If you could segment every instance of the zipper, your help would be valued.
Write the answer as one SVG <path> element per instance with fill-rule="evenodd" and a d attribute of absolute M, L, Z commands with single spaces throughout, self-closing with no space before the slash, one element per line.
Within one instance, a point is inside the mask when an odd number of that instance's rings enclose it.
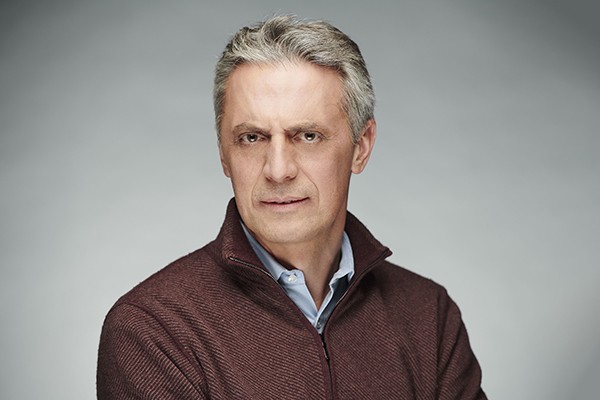
<path fill-rule="evenodd" d="M 319 337 L 323 351 L 323 355 L 325 360 L 324 376 L 324 380 L 326 395 L 326 399 L 333 399 L 333 380 L 330 368 L 330 359 L 325 340 L 323 335 L 317 332 L 314 326 L 312 326 L 304 314 L 299 310 L 297 306 L 277 281 L 273 277 L 272 275 L 263 269 L 251 263 L 245 261 L 233 256 L 227 256 L 229 260 L 258 271 L 267 276 L 278 286 L 280 291 L 284 294 L 288 301 L 296 308 L 298 313 L 300 313 L 302 320 L 315 332 L 310 332 L 315 334 Z"/>
<path fill-rule="evenodd" d="M 275 280 L 271 274 L 259 267 L 253 264 L 247 262 L 238 258 L 229 255 L 228 259 L 235 262 L 254 269 L 262 273 L 267 276 L 273 281 L 275 281 Z"/>
<path fill-rule="evenodd" d="M 329 399 L 334 399 L 333 374 L 331 370 L 330 359 L 325 340 L 324 336 L 321 334 L 319 334 L 321 341 L 325 359 L 326 363 L 327 377 L 326 376 L 327 390 L 328 394 L 326 398 Z"/>

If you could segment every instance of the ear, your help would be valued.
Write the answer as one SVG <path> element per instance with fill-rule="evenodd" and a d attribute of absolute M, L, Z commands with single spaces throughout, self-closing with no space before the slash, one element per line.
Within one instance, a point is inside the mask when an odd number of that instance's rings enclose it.
<path fill-rule="evenodd" d="M 376 136 L 376 124 L 375 120 L 371 119 L 366 124 L 355 146 L 352 164 L 352 172 L 355 174 L 359 174 L 365 169 L 374 145 Z"/>
<path fill-rule="evenodd" d="M 230 170 L 227 162 L 225 159 L 221 143 L 219 143 L 218 146 L 219 150 L 219 154 L 223 172 L 229 179 L 231 176 Z"/>

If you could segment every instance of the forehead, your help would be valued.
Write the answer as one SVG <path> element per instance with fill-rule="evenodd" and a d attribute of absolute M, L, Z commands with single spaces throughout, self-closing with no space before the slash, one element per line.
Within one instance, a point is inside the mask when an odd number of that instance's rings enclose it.
<path fill-rule="evenodd" d="M 229 77 L 228 86 L 229 87 L 241 84 L 254 87 L 264 85 L 270 89 L 275 91 L 284 90 L 297 89 L 307 85 L 316 84 L 322 84 L 338 86 L 341 82 L 340 76 L 335 70 L 302 61 L 287 61 L 283 61 L 274 63 L 243 63 L 236 68 Z"/>
<path fill-rule="evenodd" d="M 287 62 L 274 64 L 243 64 L 236 68 L 229 78 L 225 96 L 224 121 L 234 125 L 250 121 L 257 122 L 267 121 L 292 122 L 292 120 L 307 120 L 321 123 L 327 120 L 337 119 L 344 116 L 342 108 L 342 82 L 340 76 L 336 71 L 304 62 Z"/>

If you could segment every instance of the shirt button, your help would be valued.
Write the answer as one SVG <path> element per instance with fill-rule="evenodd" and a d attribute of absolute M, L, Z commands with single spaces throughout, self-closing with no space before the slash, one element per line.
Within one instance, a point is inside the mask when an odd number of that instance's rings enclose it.
<path fill-rule="evenodd" d="M 291 273 L 293 274 L 288 275 L 287 280 L 290 283 L 295 283 L 297 280 L 298 279 L 296 274 L 295 273 Z"/>

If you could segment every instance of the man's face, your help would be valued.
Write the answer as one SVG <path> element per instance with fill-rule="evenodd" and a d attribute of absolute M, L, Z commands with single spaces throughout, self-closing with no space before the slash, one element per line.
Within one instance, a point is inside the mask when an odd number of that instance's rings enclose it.
<path fill-rule="evenodd" d="M 374 122 L 370 122 L 358 144 L 353 144 L 345 113 L 342 109 L 342 83 L 336 72 L 306 63 L 286 63 L 271 65 L 242 65 L 233 72 L 228 81 L 221 130 L 220 154 L 224 172 L 231 180 L 239 212 L 246 226 L 267 249 L 287 244 L 322 243 L 334 233 L 341 233 L 344 227 L 350 177 L 352 172 L 359 173 L 364 169 L 371 150 L 375 134 Z"/>

